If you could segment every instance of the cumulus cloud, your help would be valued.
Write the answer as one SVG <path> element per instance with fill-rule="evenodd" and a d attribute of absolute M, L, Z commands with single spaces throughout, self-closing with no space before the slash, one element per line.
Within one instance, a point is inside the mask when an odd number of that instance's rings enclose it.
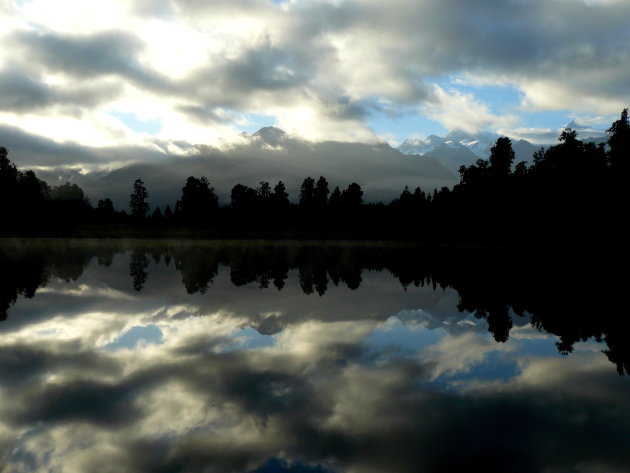
<path fill-rule="evenodd" d="M 432 98 L 422 108 L 426 115 L 445 125 L 449 129 L 458 129 L 472 134 L 484 130 L 491 129 L 496 130 L 500 127 L 509 127 L 517 123 L 518 119 L 516 116 L 500 116 L 491 112 L 488 106 L 478 100 L 470 93 L 466 94 L 458 91 L 456 89 L 446 90 L 435 84 L 432 93 Z"/>

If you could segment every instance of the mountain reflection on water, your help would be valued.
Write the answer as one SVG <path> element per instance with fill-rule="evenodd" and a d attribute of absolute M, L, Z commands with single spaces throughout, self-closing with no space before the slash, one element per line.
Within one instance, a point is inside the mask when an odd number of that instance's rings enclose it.
<path fill-rule="evenodd" d="M 630 358 L 623 286 L 611 275 L 612 256 L 509 254 L 492 250 L 418 249 L 404 245 L 296 243 L 184 243 L 186 242 L 62 241 L 0 242 L 0 472 L 52 471 L 181 472 L 427 472 L 471 470 L 527 472 L 630 472 L 630 381 Z"/>

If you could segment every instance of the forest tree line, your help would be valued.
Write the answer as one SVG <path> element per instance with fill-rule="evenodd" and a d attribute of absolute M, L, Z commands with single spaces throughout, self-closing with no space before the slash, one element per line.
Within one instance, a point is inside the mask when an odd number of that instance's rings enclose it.
<path fill-rule="evenodd" d="M 375 237 L 412 239 L 439 242 L 445 241 L 504 242 L 554 237 L 602 238 L 603 234 L 614 238 L 626 211 L 628 163 L 630 159 L 630 126 L 627 110 L 608 129 L 607 145 L 580 141 L 575 131 L 569 128 L 562 132 L 556 145 L 537 150 L 529 167 L 525 162 L 514 163 L 515 155 L 509 137 L 498 138 L 488 158 L 460 168 L 460 182 L 451 189 L 445 187 L 428 192 L 421 189 L 405 187 L 397 198 L 388 203 L 364 203 L 362 186 L 354 182 L 344 189 L 332 189 L 324 175 L 315 180 L 309 176 L 303 180 L 296 203 L 291 203 L 285 184 L 281 180 L 275 184 L 263 181 L 255 188 L 238 183 L 231 189 L 229 204 L 221 206 L 210 182 L 205 176 L 188 178 L 174 206 L 149 208 L 149 191 L 140 177 L 132 185 L 129 200 L 129 212 L 115 209 L 111 198 L 100 199 L 94 207 L 79 186 L 69 183 L 59 186 L 50 186 L 38 178 L 33 171 L 19 171 L 8 157 L 8 150 L 0 146 L 0 212 L 4 233 L 46 233 L 47 229 L 68 226 L 176 227 L 197 228 L 216 236 L 233 232 L 256 236 Z"/>

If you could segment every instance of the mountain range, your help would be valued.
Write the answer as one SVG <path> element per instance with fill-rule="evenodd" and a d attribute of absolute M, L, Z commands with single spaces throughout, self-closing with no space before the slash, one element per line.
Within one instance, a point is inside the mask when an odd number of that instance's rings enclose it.
<path fill-rule="evenodd" d="M 431 135 L 424 139 L 408 138 L 397 148 L 402 154 L 434 157 L 445 167 L 457 176 L 460 166 L 473 164 L 477 159 L 488 159 L 492 147 L 500 135 L 488 132 L 473 134 L 460 130 L 453 130 L 443 137 Z M 515 163 L 523 161 L 531 165 L 533 153 L 542 147 L 550 146 L 554 143 L 540 144 L 534 144 L 526 140 L 516 140 L 512 139 L 512 146 L 515 152 Z M 578 132 L 578 137 L 583 140 L 597 143 L 606 141 L 605 132 L 571 121 L 560 129 L 570 128 Z"/>
<path fill-rule="evenodd" d="M 36 171 L 39 177 L 54 185 L 69 180 L 82 187 L 93 204 L 105 197 L 111 198 L 118 209 L 126 209 L 133 183 L 138 177 L 143 180 L 148 191 L 151 206 L 175 205 L 188 176 L 208 177 L 222 204 L 229 204 L 231 188 L 238 183 L 256 188 L 265 180 L 273 186 L 280 180 L 284 182 L 290 195 L 290 200 L 297 201 L 301 184 L 305 177 L 326 177 L 332 190 L 336 185 L 342 189 L 353 182 L 359 183 L 364 191 L 364 200 L 368 202 L 388 202 L 398 196 L 406 185 L 411 189 L 418 187 L 428 192 L 445 186 L 451 187 L 458 182 L 458 170 L 461 165 L 470 165 L 478 159 L 487 159 L 498 135 L 486 132 L 471 134 L 456 129 L 443 137 L 432 135 L 423 140 L 407 139 L 397 149 L 386 143 L 369 144 L 328 141 L 316 143 L 308 142 L 289 135 L 277 128 L 265 127 L 250 135 L 244 133 L 242 143 L 226 150 L 207 145 L 195 145 L 196 151 L 192 156 L 162 154 L 147 157 L 109 172 L 67 172 L 53 167 Z M 531 161 L 533 153 L 540 147 L 525 140 L 512 140 L 517 161 Z M 567 124 L 592 141 L 606 140 L 603 132 L 586 128 L 573 122 Z M 24 146 L 14 135 L 8 134 L 10 145 L 17 155 L 40 156 Z M 40 160 L 47 159 L 51 153 L 49 149 L 68 152 L 59 145 L 43 143 L 34 151 L 47 152 Z M 137 151 L 127 150 L 124 155 L 131 156 L 138 155 Z M 102 153 L 121 154 L 113 150 L 106 150 Z M 76 154 L 81 150 L 70 149 Z"/>
<path fill-rule="evenodd" d="M 457 178 L 433 156 L 412 156 L 404 154 L 385 143 L 371 144 L 336 142 L 332 141 L 315 143 L 305 141 L 289 136 L 278 128 L 266 127 L 251 135 L 244 135 L 243 144 L 224 150 L 202 145 L 198 146 L 198 153 L 193 157 L 173 156 L 159 163 L 141 162 L 119 168 L 104 176 L 90 173 L 74 176 L 73 181 L 83 188 L 93 203 L 104 197 L 111 197 L 116 208 L 126 208 L 134 180 L 139 178 L 143 180 L 148 191 L 151 206 L 175 205 L 188 176 L 206 176 L 217 193 L 221 204 L 229 204 L 231 188 L 238 183 L 256 188 L 262 180 L 269 182 L 272 187 L 280 180 L 285 183 L 290 200 L 296 202 L 302 181 L 309 176 L 317 180 L 321 176 L 327 178 L 331 192 L 338 185 L 342 190 L 354 181 L 361 185 L 366 202 L 388 202 L 399 195 L 406 185 L 412 188 L 418 186 L 427 191 L 456 184 Z"/>

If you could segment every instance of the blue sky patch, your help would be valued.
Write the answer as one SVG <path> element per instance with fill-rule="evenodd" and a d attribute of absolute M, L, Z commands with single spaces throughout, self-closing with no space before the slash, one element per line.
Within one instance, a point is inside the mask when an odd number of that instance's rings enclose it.
<path fill-rule="evenodd" d="M 159 345 L 163 343 L 163 335 L 161 330 L 155 325 L 149 325 L 147 326 L 135 326 L 123 334 L 113 342 L 105 346 L 104 349 L 108 351 L 115 351 L 121 349 L 133 349 L 140 343 L 143 341 L 148 344 L 155 344 Z"/>
<path fill-rule="evenodd" d="M 143 120 L 133 113 L 110 112 L 111 115 L 121 121 L 129 128 L 133 131 L 139 133 L 146 133 L 152 135 L 159 133 L 162 128 L 162 122 L 158 119 Z"/>
<path fill-rule="evenodd" d="M 251 327 L 246 327 L 235 331 L 230 334 L 229 338 L 234 339 L 235 343 L 229 346 L 225 351 L 233 351 L 249 349 L 255 349 L 273 346 L 275 343 L 275 338 L 271 336 L 261 334 Z"/>

